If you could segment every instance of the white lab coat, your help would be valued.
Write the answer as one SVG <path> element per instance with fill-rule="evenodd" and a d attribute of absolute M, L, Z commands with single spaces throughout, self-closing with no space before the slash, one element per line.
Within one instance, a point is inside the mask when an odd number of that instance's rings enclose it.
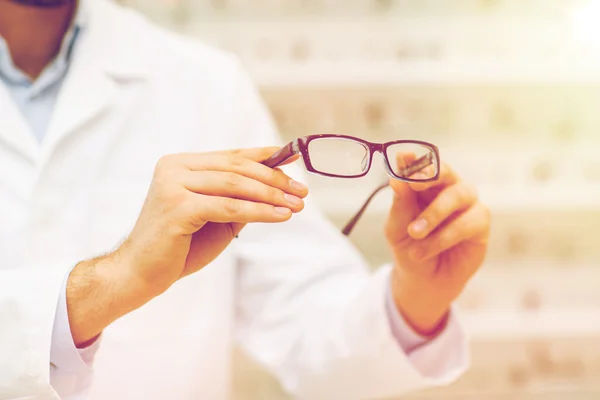
<path fill-rule="evenodd" d="M 280 144 L 273 125 L 257 93 L 234 57 L 156 28 L 137 15 L 103 0 L 90 1 L 90 23 L 78 46 L 44 144 L 38 144 L 4 88 L 0 88 L 0 399 L 58 399 L 49 384 L 49 350 L 57 301 L 63 279 L 76 262 L 115 249 L 134 224 L 158 158 L 166 153 L 191 152 Z M 105 330 L 95 364 L 96 375 L 89 397 L 94 400 L 227 399 L 230 383 L 230 349 L 236 338 L 249 353 L 275 373 L 287 389 L 299 397 L 311 399 L 352 399 L 396 395 L 418 387 L 453 380 L 460 370 L 434 382 L 422 377 L 412 366 L 390 333 L 384 302 L 388 271 L 384 269 L 371 277 L 358 253 L 309 203 L 305 211 L 284 225 L 249 225 L 237 240 L 205 270 L 180 282 L 160 297 Z"/>

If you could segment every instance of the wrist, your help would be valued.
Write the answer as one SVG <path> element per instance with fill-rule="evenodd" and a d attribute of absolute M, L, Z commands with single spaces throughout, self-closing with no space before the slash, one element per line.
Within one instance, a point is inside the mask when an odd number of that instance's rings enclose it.
<path fill-rule="evenodd" d="M 130 276 L 131 269 L 123 264 L 123 260 L 117 253 L 114 253 L 78 263 L 68 278 L 66 294 L 67 308 L 72 337 L 77 347 L 81 348 L 100 335 L 105 328 L 119 318 L 140 307 L 152 298 Z"/>
<path fill-rule="evenodd" d="M 447 323 L 450 312 L 451 301 L 446 300 L 440 294 L 427 289 L 426 285 L 416 282 L 412 282 L 405 277 L 399 277 L 397 273 L 393 273 L 391 277 L 391 283 L 392 297 L 399 313 L 414 332 L 423 337 L 430 340 L 434 338 L 443 331 Z"/>

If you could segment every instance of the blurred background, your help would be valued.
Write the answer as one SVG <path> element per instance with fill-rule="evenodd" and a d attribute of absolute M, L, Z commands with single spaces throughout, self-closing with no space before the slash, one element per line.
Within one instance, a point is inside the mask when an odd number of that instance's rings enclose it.
<path fill-rule="evenodd" d="M 490 252 L 484 270 L 474 279 L 459 302 L 464 324 L 472 339 L 473 367 L 460 381 L 450 387 L 414 394 L 406 399 L 500 399 L 513 400 L 554 399 L 600 399 L 600 1 L 574 0 L 121 0 L 166 27 L 237 53 L 258 83 L 285 139 L 312 133 L 345 133 L 376 141 L 401 138 L 429 140 L 440 146 L 442 158 L 477 186 L 494 215 Z M 380 169 L 361 180 L 336 180 L 310 176 L 312 195 L 335 224 L 341 226 L 385 175 Z M 381 227 L 391 198 L 389 193 L 381 194 L 351 237 L 375 269 L 390 259 Z M 235 400 L 282 400 L 287 398 L 274 380 L 236 350 Z"/>

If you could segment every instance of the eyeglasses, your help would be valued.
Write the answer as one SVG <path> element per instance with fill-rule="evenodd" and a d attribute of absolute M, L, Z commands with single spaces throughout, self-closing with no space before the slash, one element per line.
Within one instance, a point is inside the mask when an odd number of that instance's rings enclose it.
<path fill-rule="evenodd" d="M 320 134 L 307 136 L 298 138 L 284 146 L 262 164 L 274 168 L 281 165 L 293 157 L 300 156 L 303 160 L 306 170 L 310 173 L 328 177 L 341 178 L 357 178 L 366 176 L 370 170 L 374 153 L 381 153 L 387 174 L 393 179 L 408 182 L 426 182 L 438 180 L 440 167 L 439 149 L 434 145 L 427 142 L 412 140 L 401 140 L 382 143 L 373 143 L 356 137 L 332 134 Z M 375 190 L 367 199 L 363 205 L 343 229 L 343 234 L 348 236 L 373 199 L 380 191 L 390 185 L 388 181 Z"/>

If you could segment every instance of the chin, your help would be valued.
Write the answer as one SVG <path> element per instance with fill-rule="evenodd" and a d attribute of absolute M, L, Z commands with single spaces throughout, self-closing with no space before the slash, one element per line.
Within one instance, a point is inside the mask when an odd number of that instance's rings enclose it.
<path fill-rule="evenodd" d="M 38 7 L 58 7 L 73 3 L 74 3 L 78 0 L 10 0 L 11 2 L 25 6 Z"/>

